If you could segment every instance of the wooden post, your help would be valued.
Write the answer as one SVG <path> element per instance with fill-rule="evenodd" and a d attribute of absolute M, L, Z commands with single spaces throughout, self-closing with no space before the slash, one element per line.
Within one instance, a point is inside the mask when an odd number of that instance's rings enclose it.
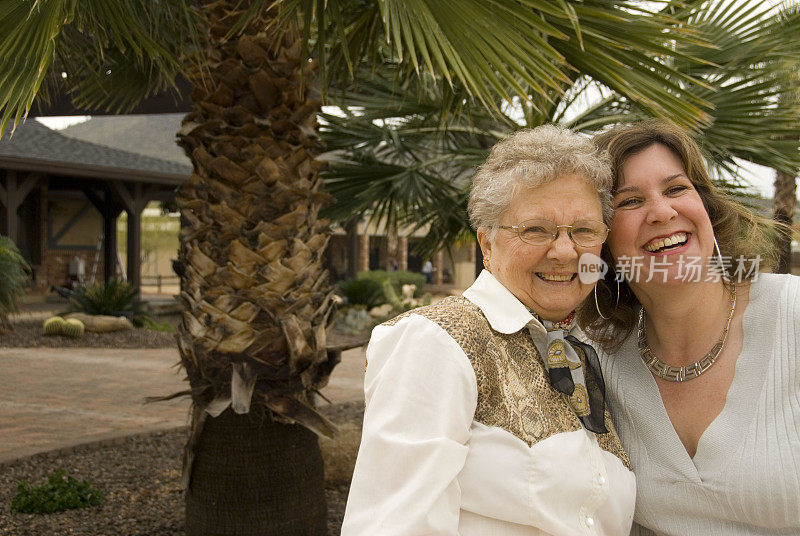
<path fill-rule="evenodd" d="M 28 174 L 24 179 L 20 179 L 19 173 L 14 170 L 6 170 L 4 184 L 0 182 L 0 202 L 5 208 L 1 231 L 12 240 L 15 244 L 18 242 L 17 215 L 17 210 L 31 191 L 38 185 L 42 175 L 34 173 Z"/>
<path fill-rule="evenodd" d="M 133 197 L 134 209 L 128 212 L 127 247 L 127 271 L 129 282 L 134 288 L 140 289 L 141 285 L 141 211 L 145 208 L 141 204 L 142 195 L 141 184 L 136 183 L 133 188 Z"/>
<path fill-rule="evenodd" d="M 117 221 L 122 209 L 117 205 L 111 205 L 109 209 L 103 216 L 103 241 L 104 271 L 103 275 L 105 284 L 117 277 L 117 255 L 118 251 L 117 232 Z"/>
<path fill-rule="evenodd" d="M 117 197 L 128 216 L 127 247 L 127 269 L 128 281 L 136 290 L 141 291 L 141 214 L 146 205 L 156 192 L 157 186 L 144 187 L 141 183 L 127 184 L 113 181 L 109 183 L 113 192 Z"/>
<path fill-rule="evenodd" d="M 4 181 L 0 183 L 0 203 L 4 208 L 3 217 L 0 223 L 0 232 L 10 238 L 16 244 L 16 207 L 12 208 L 13 202 L 13 194 L 15 190 L 16 182 L 16 171 L 7 170 L 5 174 Z"/>
<path fill-rule="evenodd" d="M 107 185 L 104 189 L 104 194 L 102 198 L 90 188 L 84 188 L 83 191 L 88 199 L 101 214 L 103 219 L 103 279 L 104 283 L 108 283 L 111 279 L 116 277 L 117 259 L 117 231 L 116 227 L 117 219 L 122 210 L 120 204 L 114 200 L 110 189 Z"/>

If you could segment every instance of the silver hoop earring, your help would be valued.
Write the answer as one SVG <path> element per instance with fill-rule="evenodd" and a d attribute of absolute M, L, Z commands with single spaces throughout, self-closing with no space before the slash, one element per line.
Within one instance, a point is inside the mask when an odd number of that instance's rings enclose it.
<path fill-rule="evenodd" d="M 605 320 L 609 320 L 611 318 L 602 314 L 600 310 L 597 295 L 597 285 L 595 285 L 594 290 L 594 299 L 596 307 L 597 313 L 598 311 L 599 316 Z"/>
<path fill-rule="evenodd" d="M 715 235 L 714 238 L 715 252 L 717 260 L 721 273 L 723 280 L 728 281 L 728 275 L 725 271 L 723 258 Z"/>

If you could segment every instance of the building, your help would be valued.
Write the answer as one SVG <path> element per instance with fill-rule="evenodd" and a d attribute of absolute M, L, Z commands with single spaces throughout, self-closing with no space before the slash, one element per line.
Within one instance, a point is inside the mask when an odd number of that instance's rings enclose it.
<path fill-rule="evenodd" d="M 31 119 L 19 126 L 13 136 L 5 136 L 0 142 L 0 200 L 3 220 L 0 232 L 12 237 L 33 267 L 35 288 L 42 291 L 67 282 L 69 262 L 77 257 L 83 261 L 88 278 L 95 273 L 95 279 L 110 278 L 118 273 L 117 260 L 124 258 L 129 280 L 139 287 L 141 280 L 141 214 L 149 200 L 168 201 L 174 199 L 174 191 L 191 173 L 191 162 L 175 144 L 175 133 L 179 130 L 182 114 L 126 116 L 100 116 L 61 131 L 54 131 Z M 355 229 L 358 239 L 348 241 L 346 229 L 335 224 L 327 252 L 327 265 L 335 281 L 357 271 L 372 269 L 406 269 L 419 272 L 425 260 L 415 255 L 413 248 L 419 235 L 403 229 L 397 238 L 376 226 L 360 221 Z M 475 245 L 454 248 L 453 257 L 441 252 L 431 259 L 435 267 L 435 283 L 461 289 L 468 287 L 475 278 Z M 116 221 L 123 210 L 127 213 L 130 231 L 122 255 L 117 254 Z M 358 270 L 349 269 L 351 262 Z"/>
<path fill-rule="evenodd" d="M 34 288 L 41 290 L 62 285 L 67 281 L 69 263 L 76 258 L 82 260 L 88 277 L 93 273 L 99 280 L 114 277 L 117 271 L 116 221 L 121 212 L 127 212 L 129 227 L 125 252 L 138 252 L 127 256 L 127 273 L 132 284 L 138 287 L 140 280 L 141 212 L 151 200 L 168 201 L 174 196 L 174 189 L 192 173 L 190 166 L 67 137 L 33 120 L 26 120 L 11 136 L 7 135 L 0 139 L 0 231 L 13 239 L 33 268 Z"/>

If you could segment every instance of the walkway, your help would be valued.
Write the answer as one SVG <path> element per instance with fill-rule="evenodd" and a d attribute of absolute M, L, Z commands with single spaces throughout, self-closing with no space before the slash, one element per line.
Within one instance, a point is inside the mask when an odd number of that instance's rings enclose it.
<path fill-rule="evenodd" d="M 179 360 L 177 350 L 173 349 L 23 348 L 0 348 L 0 465 L 11 460 L 44 451 L 67 448 L 88 442 L 108 440 L 132 434 L 178 427 L 187 424 L 189 403 L 185 398 L 150 404 L 143 404 L 144 397 L 166 395 L 186 388 L 182 373 L 174 366 Z M 334 370 L 329 384 L 321 392 L 334 403 L 363 399 L 364 351 L 358 348 L 342 353 L 342 362 Z"/>

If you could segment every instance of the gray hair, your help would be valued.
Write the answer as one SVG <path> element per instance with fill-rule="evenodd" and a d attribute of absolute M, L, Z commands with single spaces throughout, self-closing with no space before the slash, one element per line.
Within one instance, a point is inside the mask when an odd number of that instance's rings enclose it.
<path fill-rule="evenodd" d="M 596 187 L 602 208 L 604 222 L 609 222 L 613 212 L 611 197 L 612 175 L 609 160 L 606 154 L 599 151 L 590 139 L 562 127 L 549 124 L 530 129 L 521 130 L 494 145 L 486 162 L 479 167 L 473 179 L 468 206 L 470 221 L 475 229 L 483 228 L 490 229 L 489 238 L 494 241 L 502 214 L 509 208 L 513 198 L 519 191 L 544 185 L 566 174 L 578 174 L 584 176 L 589 183 Z"/>

